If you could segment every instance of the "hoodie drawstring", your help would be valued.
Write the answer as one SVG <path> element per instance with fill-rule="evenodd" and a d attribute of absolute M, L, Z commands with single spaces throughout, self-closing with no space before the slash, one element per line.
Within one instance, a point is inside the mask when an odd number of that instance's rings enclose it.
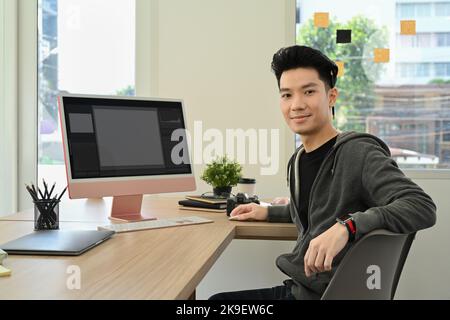
<path fill-rule="evenodd" d="M 331 171 L 331 176 L 335 175 L 334 174 L 337 160 L 340 150 L 339 146 L 334 154 L 333 163 L 332 167 L 330 171 Z"/>

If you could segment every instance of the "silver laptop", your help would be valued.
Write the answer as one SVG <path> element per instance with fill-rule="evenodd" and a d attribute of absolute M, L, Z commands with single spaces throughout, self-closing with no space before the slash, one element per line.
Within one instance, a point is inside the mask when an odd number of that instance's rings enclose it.
<path fill-rule="evenodd" d="M 112 231 L 105 231 L 87 230 L 67 231 L 53 230 L 51 231 L 38 231 L 9 242 L 4 244 L 0 244 L 0 248 L 9 254 L 32 255 L 64 255 L 75 256 L 80 255 L 108 239 L 116 232 Z"/>

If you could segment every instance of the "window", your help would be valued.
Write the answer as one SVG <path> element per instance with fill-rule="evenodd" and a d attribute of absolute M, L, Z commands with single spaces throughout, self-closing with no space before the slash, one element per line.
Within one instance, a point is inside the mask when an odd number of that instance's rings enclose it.
<path fill-rule="evenodd" d="M 443 63 L 405 63 L 397 64 L 397 77 L 409 78 L 412 77 L 432 77 L 430 76 L 439 77 L 450 77 L 450 63 L 445 62 Z"/>
<path fill-rule="evenodd" d="M 424 48 L 431 47 L 431 34 L 429 33 L 418 33 L 417 36 L 417 42 L 415 46 L 418 47 Z"/>
<path fill-rule="evenodd" d="M 442 126 L 443 124 L 443 141 L 446 142 L 450 142 L 450 121 L 443 121 Z"/>
<path fill-rule="evenodd" d="M 435 3 L 435 14 L 436 16 L 445 17 L 449 17 L 450 15 L 450 2 L 437 2 L 439 3 Z"/>
<path fill-rule="evenodd" d="M 341 131 L 351 130 L 373 134 L 384 140 L 404 161 L 399 161 L 399 166 L 404 168 L 439 169 L 450 169 L 450 160 L 448 156 L 449 143 L 445 141 L 450 139 L 442 122 L 450 117 L 450 56 L 444 52 L 442 47 L 450 47 L 450 24 L 446 23 L 439 17 L 450 17 L 450 1 L 441 1 L 423 0 L 419 2 L 411 2 L 389 1 L 377 3 L 376 10 L 366 9 L 374 4 L 368 0 L 360 0 L 356 6 L 353 0 L 343 0 L 336 2 L 322 0 L 316 1 L 297 0 L 299 19 L 297 23 L 297 43 L 311 46 L 320 50 L 333 60 L 343 61 L 345 65 L 345 73 L 337 82 L 337 87 L 340 93 L 335 109 L 336 117 L 333 124 Z M 330 18 L 329 28 L 316 28 L 313 23 L 313 12 L 323 11 L 325 2 Z M 400 35 L 400 20 L 417 19 L 416 35 Z M 390 61 L 386 63 L 374 63 L 372 51 L 376 48 L 390 48 Z M 336 44 L 336 29 L 352 29 L 352 42 L 347 44 Z M 296 143 L 301 143 L 298 137 Z"/>
<path fill-rule="evenodd" d="M 415 4 L 405 3 L 401 3 L 403 4 L 398 4 L 398 16 L 403 19 L 406 18 L 411 18 L 415 17 Z"/>
<path fill-rule="evenodd" d="M 445 161 L 449 161 L 450 163 L 450 150 L 445 150 L 442 154 L 442 159 Z"/>
<path fill-rule="evenodd" d="M 430 74 L 430 64 L 428 63 L 420 63 L 416 65 L 416 76 L 421 77 L 428 77 Z"/>
<path fill-rule="evenodd" d="M 430 47 L 431 45 L 431 34 L 425 33 L 418 33 L 415 35 L 403 35 L 397 34 L 397 37 L 399 46 L 410 47 Z"/>
<path fill-rule="evenodd" d="M 415 4 L 415 16 L 419 18 L 422 17 L 430 17 L 431 15 L 431 3 L 419 3 Z"/>
<path fill-rule="evenodd" d="M 397 34 L 397 46 L 402 47 L 418 47 L 422 48 L 433 47 L 445 47 L 450 46 L 450 32 L 426 33 L 421 33 L 419 32 L 415 35 L 405 35 Z"/>
<path fill-rule="evenodd" d="M 407 47 L 414 47 L 416 42 L 416 36 L 411 35 L 403 36 L 399 35 L 401 34 L 397 34 L 397 44 L 398 46 Z"/>
<path fill-rule="evenodd" d="M 432 13 L 432 3 L 398 3 L 397 6 L 397 18 L 403 19 L 412 18 L 417 18 L 430 17 Z"/>
<path fill-rule="evenodd" d="M 449 95 L 442 97 L 441 102 L 441 108 L 450 108 L 450 95 Z M 447 68 L 449 68 L 448 70 L 450 71 L 450 66 Z"/>
<path fill-rule="evenodd" d="M 450 46 L 450 32 L 446 32 L 444 33 L 437 33 L 436 35 L 437 41 L 437 46 L 440 47 L 445 47 Z"/>
<path fill-rule="evenodd" d="M 412 77 L 426 77 L 430 76 L 430 64 L 428 63 L 403 63 L 399 65 L 400 72 L 400 76 L 405 78 Z"/>
<path fill-rule="evenodd" d="M 448 63 L 436 63 L 435 66 L 435 70 L 436 76 L 441 77 L 450 77 L 450 63 L 446 62 Z"/>
<path fill-rule="evenodd" d="M 135 1 L 129 0 L 92 0 L 88 1 L 66 0 L 39 0 L 38 21 L 39 38 L 38 49 L 39 62 L 38 75 L 38 177 L 55 182 L 62 186 L 66 183 L 64 170 L 63 151 L 58 116 L 56 97 L 59 91 L 67 91 L 71 93 L 115 95 L 134 95 L 135 43 Z"/>

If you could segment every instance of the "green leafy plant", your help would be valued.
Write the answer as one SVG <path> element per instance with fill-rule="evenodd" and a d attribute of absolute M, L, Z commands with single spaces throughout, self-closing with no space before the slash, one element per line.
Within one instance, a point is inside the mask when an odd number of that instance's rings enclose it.
<path fill-rule="evenodd" d="M 439 84 L 437 85 L 444 84 L 450 84 L 450 80 L 438 79 L 434 79 L 430 81 L 427 83 L 432 84 Z"/>
<path fill-rule="evenodd" d="M 201 177 L 202 180 L 211 185 L 215 188 L 219 187 L 223 187 L 234 186 L 238 183 L 241 177 L 242 167 L 240 164 L 235 161 L 228 159 L 226 155 L 222 157 L 219 157 L 208 164 Z"/>
<path fill-rule="evenodd" d="M 135 88 L 136 87 L 129 85 L 126 87 L 116 91 L 116 94 L 120 96 L 134 96 L 136 92 Z"/>

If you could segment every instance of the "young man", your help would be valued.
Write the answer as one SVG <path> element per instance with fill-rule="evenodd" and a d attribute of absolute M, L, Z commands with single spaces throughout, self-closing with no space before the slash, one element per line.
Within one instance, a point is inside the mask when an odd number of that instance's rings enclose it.
<path fill-rule="evenodd" d="M 383 229 L 398 233 L 410 233 L 433 226 L 436 220 L 436 207 L 433 201 L 423 190 L 404 175 L 390 155 L 389 149 L 383 141 L 371 134 L 352 132 L 340 132 L 333 126 L 334 106 L 339 93 L 335 86 L 339 67 L 319 51 L 305 46 L 294 46 L 280 49 L 273 57 L 272 68 L 278 81 L 281 110 L 290 129 L 301 136 L 302 144 L 290 159 L 288 166 L 288 178 L 290 186 L 291 202 L 283 206 L 262 207 L 253 203 L 237 207 L 230 214 L 240 220 L 265 220 L 273 222 L 294 222 L 299 231 L 299 237 L 292 253 L 280 255 L 276 262 L 278 268 L 290 278 L 280 287 L 215 294 L 211 299 L 320 299 L 341 260 L 353 242 L 372 230 Z"/>

